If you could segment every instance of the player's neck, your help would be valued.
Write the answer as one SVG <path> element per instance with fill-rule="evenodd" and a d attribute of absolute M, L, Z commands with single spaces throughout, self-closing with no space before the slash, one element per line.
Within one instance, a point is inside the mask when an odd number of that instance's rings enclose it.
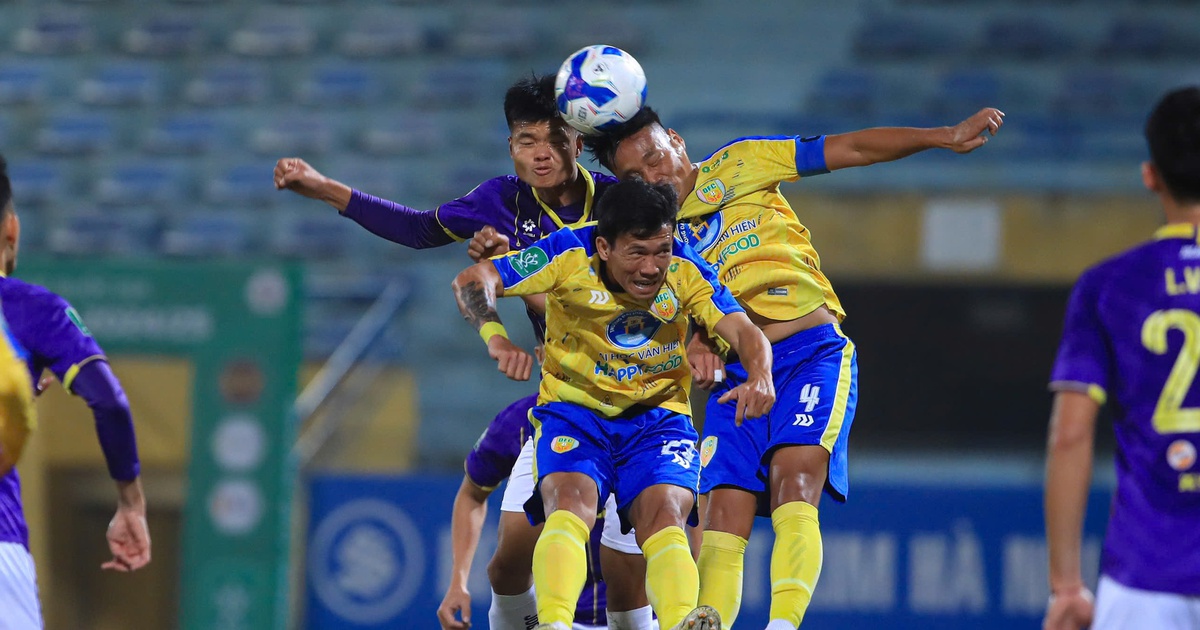
<path fill-rule="evenodd" d="M 1200 225 L 1200 203 L 1193 202 L 1187 203 L 1181 203 L 1177 201 L 1169 195 L 1163 194 L 1159 194 L 1167 223 L 1188 223 L 1196 225 Z"/>
<path fill-rule="evenodd" d="M 576 169 L 571 178 L 558 186 L 547 188 L 534 188 L 538 198 L 543 203 L 552 208 L 559 208 L 581 202 L 586 195 L 587 187 L 586 183 Z"/>

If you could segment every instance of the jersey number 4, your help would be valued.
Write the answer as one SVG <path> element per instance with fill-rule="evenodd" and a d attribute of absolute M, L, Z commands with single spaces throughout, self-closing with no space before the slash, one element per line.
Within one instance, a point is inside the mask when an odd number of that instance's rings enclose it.
<path fill-rule="evenodd" d="M 1173 328 L 1183 332 L 1184 342 L 1159 397 L 1152 420 L 1155 430 L 1161 434 L 1192 432 L 1200 431 L 1200 408 L 1183 408 L 1183 402 L 1190 389 L 1200 364 L 1200 316 L 1191 310 L 1172 309 L 1153 312 L 1143 323 L 1141 334 L 1143 346 L 1155 354 L 1164 355 L 1168 349 L 1168 331 Z"/>

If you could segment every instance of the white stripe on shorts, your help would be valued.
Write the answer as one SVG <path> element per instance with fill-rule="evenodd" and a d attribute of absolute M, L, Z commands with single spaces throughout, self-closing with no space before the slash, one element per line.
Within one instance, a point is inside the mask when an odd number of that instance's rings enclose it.
<path fill-rule="evenodd" d="M 36 580 L 36 575 L 32 557 L 25 547 L 16 543 L 0 542 L 0 612 L 0 630 L 39 630 L 43 629 Z"/>

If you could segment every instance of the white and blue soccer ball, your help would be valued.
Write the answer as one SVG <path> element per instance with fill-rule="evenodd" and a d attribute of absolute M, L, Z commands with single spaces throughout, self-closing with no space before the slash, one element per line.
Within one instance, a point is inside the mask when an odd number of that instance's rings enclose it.
<path fill-rule="evenodd" d="M 618 48 L 606 45 L 590 45 L 572 54 L 563 63 L 556 77 L 556 97 L 558 110 L 566 122 L 584 134 L 597 135 L 633 117 L 645 103 L 647 84 L 644 72 L 634 56 Z"/>

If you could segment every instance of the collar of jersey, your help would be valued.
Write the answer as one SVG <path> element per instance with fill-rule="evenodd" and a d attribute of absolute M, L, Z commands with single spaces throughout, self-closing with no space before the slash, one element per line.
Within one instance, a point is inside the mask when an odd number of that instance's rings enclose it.
<path fill-rule="evenodd" d="M 555 211 L 542 201 L 538 195 L 536 188 L 530 187 L 534 198 L 544 211 L 559 228 L 566 227 L 576 228 L 581 226 L 591 220 L 592 207 L 595 189 L 595 183 L 591 173 L 581 165 L 577 163 L 576 165 L 586 183 L 587 189 L 582 213 L 577 221 L 569 225 L 565 224 Z"/>
<path fill-rule="evenodd" d="M 1178 238 L 1184 238 L 1200 240 L 1200 235 L 1197 234 L 1197 225 L 1190 223 L 1169 223 L 1157 229 L 1154 234 L 1154 240 L 1160 240 Z"/>

